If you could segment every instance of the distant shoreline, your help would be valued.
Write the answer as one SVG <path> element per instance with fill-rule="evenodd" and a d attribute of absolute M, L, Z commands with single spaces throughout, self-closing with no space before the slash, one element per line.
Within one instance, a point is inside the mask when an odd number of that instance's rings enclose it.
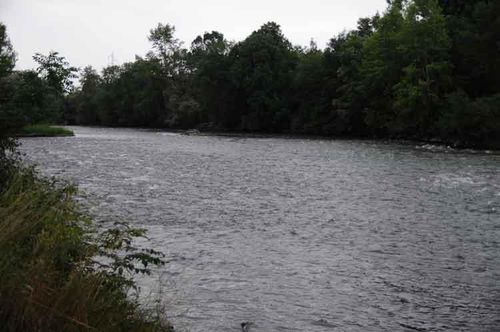
<path fill-rule="evenodd" d="M 362 141 L 376 141 L 391 144 L 414 145 L 430 145 L 458 151 L 469 150 L 491 153 L 495 154 L 500 153 L 500 146 L 494 147 L 485 146 L 470 144 L 465 144 L 461 142 L 449 142 L 437 139 L 411 138 L 400 137 L 352 136 L 333 136 L 293 133 L 288 133 L 284 132 L 280 133 L 258 132 L 235 131 L 213 130 L 185 129 L 165 128 L 155 128 L 128 126 L 111 126 L 89 125 L 78 125 L 68 124 L 61 127 L 78 127 L 120 129 L 131 129 L 156 132 L 174 133 L 189 136 L 208 136 L 223 137 L 246 138 L 264 138 L 299 139 L 322 140 L 332 140 L 347 141 L 351 140 Z M 189 132 L 194 130 L 197 130 L 197 133 Z"/>

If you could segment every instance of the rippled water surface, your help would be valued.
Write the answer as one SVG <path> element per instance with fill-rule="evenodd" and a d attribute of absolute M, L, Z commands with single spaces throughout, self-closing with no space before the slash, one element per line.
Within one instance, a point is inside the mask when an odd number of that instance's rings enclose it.
<path fill-rule="evenodd" d="M 75 127 L 76 137 L 23 139 L 22 149 L 44 174 L 57 176 L 76 182 L 87 194 L 92 213 L 102 220 L 121 218 L 149 229 L 150 245 L 163 251 L 169 261 L 158 273 L 171 320 L 179 331 L 240 331 L 240 322 L 252 321 L 251 331 L 500 331 L 500 155 L 462 152 L 368 141 L 339 141 L 296 139 L 193 136 L 138 130 Z"/>

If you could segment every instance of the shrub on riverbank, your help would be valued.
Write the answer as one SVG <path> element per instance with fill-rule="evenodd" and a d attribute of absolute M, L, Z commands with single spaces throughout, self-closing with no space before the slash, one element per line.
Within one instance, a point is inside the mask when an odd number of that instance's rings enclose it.
<path fill-rule="evenodd" d="M 44 124 L 38 124 L 34 125 L 29 125 L 22 128 L 18 131 L 18 136 L 29 137 L 42 137 L 63 136 L 74 136 L 74 133 L 70 130 L 65 128 L 52 126 Z"/>
<path fill-rule="evenodd" d="M 133 247 L 133 238 L 144 234 L 141 230 L 132 229 L 125 225 L 120 225 L 115 228 L 101 231 L 93 226 L 89 217 L 82 213 L 73 197 L 76 191 L 74 187 L 55 183 L 38 177 L 31 169 L 19 169 L 6 180 L 2 178 L 0 190 L 0 323 L 0 331 L 172 331 L 171 326 L 156 313 L 141 308 L 136 298 L 132 297 L 135 287 L 131 277 L 136 272 L 148 273 L 147 264 L 161 264 L 159 253 L 149 250 L 140 250 Z"/>

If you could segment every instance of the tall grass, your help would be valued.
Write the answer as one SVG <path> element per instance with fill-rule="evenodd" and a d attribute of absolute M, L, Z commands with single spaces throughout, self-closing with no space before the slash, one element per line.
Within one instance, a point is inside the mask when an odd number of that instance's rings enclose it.
<path fill-rule="evenodd" d="M 76 191 L 74 187 L 55 183 L 37 176 L 31 169 L 19 168 L 7 179 L 0 179 L 0 331 L 173 331 L 172 327 L 162 318 L 160 313 L 142 309 L 136 298 L 129 296 L 134 287 L 130 274 L 148 272 L 147 264 L 162 264 L 159 253 L 153 251 L 136 249 L 133 245 L 133 238 L 142 235 L 142 231 L 120 225 L 108 230 L 97 230 L 89 218 L 83 213 L 73 197 Z"/>

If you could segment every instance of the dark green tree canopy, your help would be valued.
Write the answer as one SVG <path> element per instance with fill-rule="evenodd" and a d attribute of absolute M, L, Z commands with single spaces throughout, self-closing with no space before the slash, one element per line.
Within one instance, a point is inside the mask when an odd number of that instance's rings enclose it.
<path fill-rule="evenodd" d="M 38 64 L 37 72 L 47 81 L 48 85 L 61 95 L 70 92 L 73 88 L 73 79 L 77 77 L 76 72 L 79 70 L 75 67 L 71 67 L 64 57 L 60 56 L 58 52 L 52 51 L 47 56 L 39 53 L 37 53 L 32 57 Z"/>
<path fill-rule="evenodd" d="M 500 1 L 484 0 L 390 0 L 384 12 L 359 19 L 356 29 L 343 32 L 333 37 L 323 51 L 313 42 L 307 47 L 293 46 L 275 22 L 267 22 L 240 42 L 228 42 L 219 31 L 206 32 L 197 36 L 187 49 L 175 36 L 175 26 L 162 23 L 151 29 L 148 37 L 153 46 L 145 57 L 138 56 L 134 61 L 117 66 L 108 66 L 99 72 L 89 67 L 83 68 L 78 88 L 69 93 L 75 71 L 64 58 L 52 51 L 48 56 L 34 55 L 39 64 L 37 72 L 13 72 L 15 54 L 6 35 L 4 26 L 0 26 L 0 111 L 13 122 L 28 122 L 46 119 L 82 124 L 184 128 L 198 128 L 202 130 L 278 132 L 339 136 L 404 138 L 439 141 L 460 146 L 500 146 L 500 53 L 498 38 L 500 34 Z"/>
<path fill-rule="evenodd" d="M 16 55 L 14 51 L 11 43 L 8 37 L 7 32 L 6 26 L 0 22 L 0 78 L 7 76 L 13 69 L 15 65 L 16 59 Z"/>

